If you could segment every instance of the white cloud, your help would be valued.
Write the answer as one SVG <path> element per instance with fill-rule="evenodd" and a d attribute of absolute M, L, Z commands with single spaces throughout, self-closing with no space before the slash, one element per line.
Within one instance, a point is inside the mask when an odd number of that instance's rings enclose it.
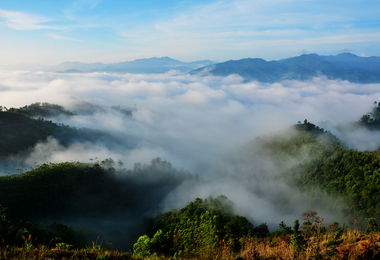
<path fill-rule="evenodd" d="M 43 24 L 50 21 L 49 19 L 32 14 L 28 13 L 15 11 L 11 11 L 0 9 L 0 18 L 2 18 L 3 22 L 0 23 L 3 25 L 9 27 L 16 30 L 30 30 L 53 29 L 58 29 L 55 27 Z"/>
<path fill-rule="evenodd" d="M 345 34 L 343 31 L 341 34 L 335 35 L 319 37 L 307 38 L 303 39 L 302 42 L 306 44 L 337 44 L 350 43 L 371 42 L 376 42 L 380 41 L 380 33 L 376 32 L 360 33 L 354 32 L 350 34 Z"/>
<path fill-rule="evenodd" d="M 61 35 L 57 34 L 48 34 L 48 36 L 54 39 L 60 40 L 64 40 L 78 42 L 83 42 L 82 40 L 74 39 L 65 37 Z"/>
<path fill-rule="evenodd" d="M 214 76 L 202 77 L 187 75 L 144 75 L 93 73 L 85 74 L 70 74 L 19 72 L 0 72 L 0 104 L 7 107 L 20 107 L 36 102 L 47 102 L 61 104 L 76 111 L 71 96 L 109 109 L 90 115 L 84 115 L 71 118 L 59 118 L 64 123 L 76 127 L 89 127 L 111 132 L 122 139 L 138 138 L 139 150 L 152 151 L 149 157 L 158 151 L 157 156 L 165 156 L 165 159 L 189 170 L 195 170 L 205 163 L 219 157 L 224 153 L 251 141 L 258 136 L 279 130 L 297 122 L 306 119 L 317 124 L 322 121 L 330 121 L 336 123 L 355 121 L 368 111 L 374 100 L 379 100 L 379 84 L 371 84 L 363 85 L 342 81 L 319 78 L 303 82 L 290 80 L 279 83 L 242 82 L 239 76 L 219 77 Z M 118 105 L 125 108 L 137 107 L 132 116 L 125 118 L 109 108 Z M 133 151 L 128 150 L 128 155 L 120 155 L 124 158 L 134 158 Z M 115 156 L 115 152 L 110 149 L 109 156 Z M 148 155 L 143 162 L 150 162 Z M 103 154 L 110 148 L 102 148 Z M 119 144 L 116 149 L 122 149 Z"/>
<path fill-rule="evenodd" d="M 208 103 L 208 99 L 207 96 L 200 92 L 198 91 L 190 90 L 186 92 L 186 93 L 179 96 L 178 99 L 189 103 L 196 104 L 204 104 Z"/>
<path fill-rule="evenodd" d="M 172 123 L 176 125 L 171 132 L 177 127 L 197 132 L 197 129 L 192 129 L 191 124 L 199 125 L 208 128 L 208 132 L 219 132 L 226 131 L 226 136 L 236 131 L 251 139 L 254 135 L 251 128 L 255 128 L 254 120 L 262 120 L 266 117 L 266 123 L 279 122 L 278 128 L 308 118 L 311 122 L 316 122 L 328 120 L 342 122 L 356 120 L 363 114 L 367 113 L 368 106 L 378 99 L 378 84 L 361 85 L 344 81 L 330 80 L 319 78 L 303 82 L 291 80 L 272 84 L 256 82 L 243 82 L 240 76 L 218 77 L 214 76 L 204 77 L 185 75 L 134 75 L 130 74 L 118 75 L 100 73 L 82 74 L 69 74 L 18 72 L 2 72 L 0 78 L 2 83 L 0 103 L 8 107 L 13 107 L 23 106 L 37 101 L 57 103 L 65 105 L 70 103 L 71 96 L 102 106 L 120 105 L 130 107 L 137 106 L 138 110 L 134 115 L 136 122 L 128 122 L 138 125 L 141 119 L 141 128 L 145 123 L 154 124 L 163 132 L 167 131 Z M 92 127 L 99 122 L 106 120 L 107 116 L 91 125 L 89 120 L 87 124 Z M 229 120 L 237 123 L 231 126 Z M 203 140 L 202 134 L 196 138 Z M 216 130 L 214 124 L 218 125 Z"/>

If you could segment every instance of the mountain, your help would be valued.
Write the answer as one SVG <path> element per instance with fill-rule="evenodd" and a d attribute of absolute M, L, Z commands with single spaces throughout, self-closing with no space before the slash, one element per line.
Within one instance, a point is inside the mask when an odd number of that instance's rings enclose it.
<path fill-rule="evenodd" d="M 133 61 L 129 61 L 117 63 L 104 64 L 102 63 L 93 63 L 71 62 L 64 62 L 58 65 L 51 68 L 51 70 L 61 73 L 95 72 L 125 73 L 139 74 L 152 73 L 163 73 L 167 72 L 171 70 L 176 70 L 182 72 L 188 72 L 198 68 L 211 65 L 214 62 L 207 60 L 198 61 L 190 62 L 184 62 L 180 61 L 167 57 L 160 57 L 162 58 L 152 57 L 154 58 L 141 59 L 137 59 Z"/>
<path fill-rule="evenodd" d="M 238 74 L 243 77 L 249 80 L 255 79 L 259 81 L 266 82 L 270 82 L 280 80 L 279 76 L 286 72 L 286 67 L 276 61 L 272 61 L 268 62 L 262 59 L 248 59 L 250 58 L 236 61 L 232 60 L 226 62 L 220 63 L 206 67 L 212 70 L 208 71 L 215 75 L 226 76 L 232 74 Z M 200 72 L 204 70 L 204 68 L 200 68 L 192 72 Z"/>
<path fill-rule="evenodd" d="M 346 80 L 359 83 L 376 83 L 380 82 L 380 57 L 361 57 L 348 53 L 342 53 L 335 56 L 320 56 L 316 54 L 306 54 L 299 56 L 276 61 L 266 61 L 262 59 L 254 59 L 250 58 L 238 60 L 232 60 L 221 63 L 211 65 L 193 70 L 190 74 L 210 74 L 222 76 L 227 76 L 233 74 L 237 74 L 243 77 L 247 80 L 255 80 L 263 82 L 274 82 L 289 79 L 295 79 L 304 80 L 323 75 L 330 79 L 337 79 Z"/>

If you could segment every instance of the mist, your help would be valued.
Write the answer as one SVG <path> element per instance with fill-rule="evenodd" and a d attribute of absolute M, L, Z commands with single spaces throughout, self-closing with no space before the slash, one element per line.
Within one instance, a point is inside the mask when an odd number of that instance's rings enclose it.
<path fill-rule="evenodd" d="M 288 80 L 278 83 L 245 82 L 239 75 L 224 77 L 181 74 L 175 71 L 164 74 L 112 74 L 104 73 L 66 74 L 22 71 L 0 72 L 0 105 L 8 107 L 21 107 L 36 102 L 47 102 L 61 105 L 78 114 L 74 116 L 59 116 L 47 119 L 79 129 L 86 128 L 83 137 L 48 138 L 21 156 L 14 156 L 12 160 L 22 160 L 26 165 L 70 161 L 88 162 L 110 158 L 122 161 L 125 168 L 130 169 L 138 162 L 149 164 L 152 159 L 158 157 L 169 162 L 177 169 L 185 169 L 198 178 L 186 178 L 165 193 L 155 210 L 146 213 L 151 215 L 161 211 L 182 207 L 197 197 L 205 198 L 222 194 L 234 202 L 236 211 L 245 216 L 257 225 L 265 222 L 273 229 L 283 220 L 289 225 L 306 210 L 315 210 L 316 205 L 307 205 L 303 200 L 303 195 L 279 180 L 272 179 L 305 158 L 288 158 L 288 163 L 278 167 L 271 158 L 259 156 L 259 147 L 254 147 L 251 154 L 244 153 L 243 148 L 256 138 L 277 132 L 305 119 L 315 124 L 329 121 L 322 126 L 337 136 L 348 147 L 362 150 L 379 148 L 380 138 L 373 138 L 373 134 L 363 130 L 341 131 L 334 126 L 359 120 L 361 116 L 369 111 L 374 101 L 380 99 L 380 84 L 359 84 L 320 77 L 307 81 Z M 327 218 L 333 218 L 335 213 L 317 207 L 319 214 Z M 120 106 L 121 110 L 111 109 L 115 106 Z"/>

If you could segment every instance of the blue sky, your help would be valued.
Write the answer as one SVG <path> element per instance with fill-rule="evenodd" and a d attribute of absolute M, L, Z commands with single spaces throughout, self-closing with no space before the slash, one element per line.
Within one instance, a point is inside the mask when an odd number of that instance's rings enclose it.
<path fill-rule="evenodd" d="M 257 57 L 269 60 L 275 60 L 307 53 L 317 53 L 323 55 L 333 55 L 343 52 L 349 52 L 363 56 L 380 56 L 380 0 L 345 1 L 321 0 L 230 0 L 220 1 L 204 0 L 200 1 L 174 0 L 157 1 L 149 0 L 132 1 L 128 0 L 33 0 L 1 0 L 0 5 L 0 65 L 23 63 L 35 63 L 53 65 L 66 61 L 99 62 L 108 63 L 125 61 L 143 58 L 168 56 L 183 61 L 190 61 L 208 59 L 215 61 Z"/>

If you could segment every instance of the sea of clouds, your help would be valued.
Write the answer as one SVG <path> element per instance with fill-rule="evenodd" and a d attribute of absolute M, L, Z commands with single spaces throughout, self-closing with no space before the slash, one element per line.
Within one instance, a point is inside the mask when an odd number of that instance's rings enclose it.
<path fill-rule="evenodd" d="M 297 206 L 291 209 L 281 209 L 279 198 L 286 199 L 290 189 L 283 182 L 274 182 L 265 177 L 260 177 L 259 167 L 238 163 L 232 159 L 241 148 L 257 137 L 274 133 L 306 119 L 316 125 L 320 123 L 338 137 L 349 147 L 361 150 L 376 149 L 380 146 L 380 134 L 362 130 L 340 132 L 334 126 L 359 120 L 361 116 L 371 110 L 375 101 L 380 99 L 380 84 L 359 84 L 320 77 L 306 81 L 288 80 L 277 83 L 246 82 L 242 77 L 235 75 L 224 77 L 181 74 L 174 71 L 164 74 L 137 74 L 81 73 L 65 74 L 46 72 L 12 71 L 0 71 L 0 105 L 7 107 L 20 107 L 37 102 L 49 102 L 77 112 L 76 116 L 59 116 L 50 120 L 78 128 L 85 127 L 102 131 L 113 138 L 88 142 L 75 142 L 65 147 L 53 138 L 37 144 L 25 159 L 28 164 L 50 162 L 75 161 L 89 162 L 93 158 L 121 160 L 126 168 L 132 168 L 135 162 L 148 163 L 157 156 L 170 162 L 178 169 L 185 169 L 200 176 L 204 181 L 196 183 L 192 180 L 184 183 L 168 194 L 161 206 L 162 210 L 183 206 L 196 198 L 223 194 L 236 203 L 238 211 L 259 222 L 265 222 L 275 227 L 281 220 L 292 221 L 304 211 L 313 209 L 299 201 L 301 194 L 291 196 Z M 129 116 L 110 107 L 118 106 L 133 111 Z M 265 164 L 273 168 L 269 157 Z"/>

